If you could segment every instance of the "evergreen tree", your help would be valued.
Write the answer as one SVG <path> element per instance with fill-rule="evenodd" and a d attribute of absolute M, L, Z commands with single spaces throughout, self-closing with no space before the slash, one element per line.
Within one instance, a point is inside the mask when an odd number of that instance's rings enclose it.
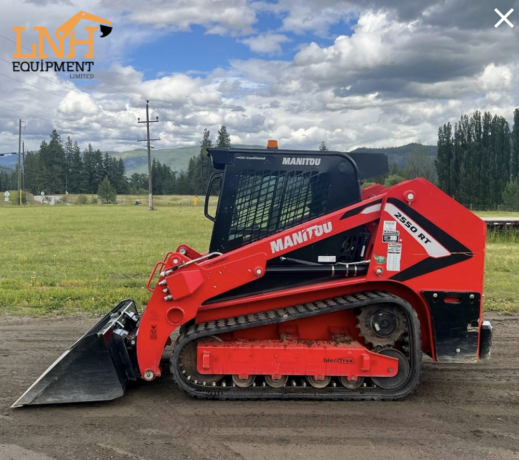
<path fill-rule="evenodd" d="M 221 127 L 218 132 L 217 141 L 217 147 L 220 148 L 230 148 L 231 144 L 230 137 L 227 131 L 226 126 L 221 126 Z"/>
<path fill-rule="evenodd" d="M 148 183 L 148 174 L 142 174 L 134 173 L 130 178 L 129 184 L 130 192 L 136 194 L 147 193 Z"/>
<path fill-rule="evenodd" d="M 71 138 L 68 136 L 64 147 L 65 157 L 65 185 L 66 191 L 71 192 L 70 187 L 70 181 L 69 183 L 73 154 L 74 150 L 74 146 Z"/>
<path fill-rule="evenodd" d="M 436 183 L 436 175 L 433 157 L 428 155 L 425 147 L 418 143 L 414 148 L 412 152 L 407 155 L 407 164 L 405 170 L 405 177 L 408 179 L 423 178 L 433 183 Z"/>
<path fill-rule="evenodd" d="M 93 177 L 93 183 L 92 185 L 94 190 L 96 190 L 103 179 L 106 175 L 105 166 L 103 161 L 103 157 L 102 152 L 98 149 L 94 150 L 93 159 L 94 166 Z"/>
<path fill-rule="evenodd" d="M 107 176 L 101 181 L 98 188 L 97 194 L 101 199 L 104 204 L 116 203 L 116 191 L 112 186 Z"/>
<path fill-rule="evenodd" d="M 39 155 L 40 171 L 40 187 L 46 194 L 63 193 L 65 188 L 66 172 L 65 152 L 62 145 L 61 138 L 55 129 L 50 135 L 50 140 L 48 144 L 41 144 Z"/>
<path fill-rule="evenodd" d="M 451 165 L 453 158 L 452 131 L 452 127 L 450 123 L 447 123 L 439 128 L 438 134 L 437 155 L 435 162 L 436 170 L 438 178 L 438 187 L 450 195 L 452 194 L 451 171 Z"/>
<path fill-rule="evenodd" d="M 492 121 L 492 115 L 488 112 L 483 113 L 482 130 L 482 150 L 481 169 L 483 176 L 482 181 L 484 189 L 483 188 L 482 209 L 488 209 L 492 208 L 493 198 L 490 192 L 490 182 L 489 175 L 491 174 L 492 164 L 492 147 L 491 143 Z"/>
<path fill-rule="evenodd" d="M 122 158 L 118 160 L 114 160 L 116 163 L 114 167 L 116 172 L 115 174 L 116 180 L 116 189 L 119 194 L 128 194 L 128 182 L 125 175 L 125 167 L 124 162 Z"/>
<path fill-rule="evenodd" d="M 514 122 L 512 136 L 512 142 L 511 165 L 511 178 L 514 180 L 519 178 L 519 109 L 516 108 L 514 112 Z"/>
<path fill-rule="evenodd" d="M 503 193 L 505 188 L 512 178 L 516 160 L 509 124 L 505 118 L 485 112 L 482 117 L 481 112 L 477 111 L 470 117 L 463 115 L 455 125 L 453 134 L 449 123 L 440 127 L 438 133 L 438 154 L 436 160 L 436 166 L 440 188 L 466 206 L 477 209 L 496 209 L 504 197 Z"/>
<path fill-rule="evenodd" d="M 93 194 L 96 192 L 97 188 L 95 184 L 96 166 L 95 164 L 94 151 L 91 145 L 92 144 L 88 144 L 88 148 L 83 151 L 83 170 L 81 175 L 82 177 L 82 183 L 81 192 L 84 193 Z"/>
<path fill-rule="evenodd" d="M 70 161 L 70 165 L 68 181 L 69 191 L 76 194 L 79 193 L 84 192 L 82 173 L 83 171 L 83 163 L 79 146 L 75 141 L 72 150 L 72 156 Z"/>
<path fill-rule="evenodd" d="M 158 160 L 154 159 L 152 161 L 151 175 L 152 173 L 152 190 L 153 194 L 159 195 L 163 194 L 162 190 L 163 184 L 163 176 L 162 165 Z"/>
<path fill-rule="evenodd" d="M 16 188 L 14 185 L 14 173 L 9 169 L 0 168 L 0 191 L 4 192 Z"/>
<path fill-rule="evenodd" d="M 319 147 L 319 151 L 328 151 L 328 149 L 325 143 L 325 141 L 322 141 L 322 142 Z"/>
<path fill-rule="evenodd" d="M 194 166 L 195 170 L 193 177 L 194 179 L 193 190 L 195 194 L 205 194 L 211 175 L 214 171 L 207 149 L 212 147 L 212 142 L 210 138 L 210 130 L 204 129 L 203 137 L 200 143 L 200 155 L 195 160 Z"/>
<path fill-rule="evenodd" d="M 484 197 L 482 191 L 484 187 L 483 172 L 482 168 L 483 154 L 482 131 L 482 121 L 481 112 L 476 111 L 471 118 L 471 126 L 473 133 L 472 137 L 473 141 L 470 154 L 472 159 L 471 163 L 472 173 L 472 190 L 471 195 L 472 199 L 471 201 L 473 206 L 479 210 L 484 204 Z"/>
<path fill-rule="evenodd" d="M 116 186 L 115 181 L 115 171 L 113 167 L 113 163 L 112 159 L 106 151 L 102 161 L 103 167 L 103 179 L 106 175 L 108 177 L 110 182 L 114 187 Z"/>
<path fill-rule="evenodd" d="M 516 179 L 507 184 L 503 192 L 502 201 L 504 210 L 516 212 L 519 211 L 519 183 Z"/>
<path fill-rule="evenodd" d="M 41 192 L 38 190 L 39 182 L 39 163 L 38 152 L 34 153 L 28 151 L 25 156 L 25 189 L 31 193 L 35 194 L 39 194 Z"/>
<path fill-rule="evenodd" d="M 192 194 L 192 192 L 191 183 L 187 173 L 185 171 L 181 171 L 177 178 L 176 185 L 177 183 L 177 193 L 182 194 Z"/>

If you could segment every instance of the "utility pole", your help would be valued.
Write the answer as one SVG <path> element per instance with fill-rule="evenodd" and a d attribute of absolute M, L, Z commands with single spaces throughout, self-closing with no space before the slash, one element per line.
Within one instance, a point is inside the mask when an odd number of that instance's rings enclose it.
<path fill-rule="evenodd" d="M 24 141 L 22 141 L 22 190 L 26 189 L 25 188 L 25 154 Z"/>
<path fill-rule="evenodd" d="M 21 178 L 21 131 L 22 121 L 23 120 L 19 119 L 19 133 L 18 164 L 18 184 L 19 200 L 19 204 L 22 205 L 22 199 Z"/>
<path fill-rule="evenodd" d="M 147 141 L 148 165 L 149 187 L 149 195 L 148 199 L 149 205 L 149 210 L 152 211 L 153 209 L 152 179 L 151 162 L 151 141 L 157 141 L 161 138 L 154 139 L 150 139 L 150 123 L 158 122 L 160 118 L 156 117 L 156 120 L 149 121 L 149 99 L 146 102 L 146 121 L 140 121 L 140 118 L 138 118 L 138 123 L 146 123 L 147 131 L 147 139 L 138 141 Z"/>

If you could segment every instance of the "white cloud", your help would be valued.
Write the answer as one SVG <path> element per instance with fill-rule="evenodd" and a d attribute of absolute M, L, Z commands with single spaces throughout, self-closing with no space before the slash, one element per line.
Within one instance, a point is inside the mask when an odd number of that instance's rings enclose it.
<path fill-rule="evenodd" d="M 194 25 L 200 25 L 206 27 L 209 33 L 222 35 L 228 33 L 235 35 L 247 34 L 252 32 L 253 25 L 256 21 L 256 15 L 249 2 L 245 0 L 155 0 L 143 2 L 139 0 L 116 0 L 115 2 L 106 0 L 104 4 L 126 11 L 130 11 L 129 18 L 136 24 L 148 25 L 158 28 L 166 28 L 173 31 L 188 31 Z"/>
<path fill-rule="evenodd" d="M 241 42 L 248 45 L 251 51 L 256 53 L 274 55 L 278 55 L 282 53 L 282 49 L 281 44 L 289 42 L 290 40 L 286 35 L 273 33 L 268 33 L 266 34 L 262 34 L 252 37 L 241 40 Z"/>
<path fill-rule="evenodd" d="M 514 108 L 519 104 L 519 68 L 515 46 L 509 31 L 475 27 L 478 15 L 467 29 L 435 24 L 453 2 L 439 2 L 422 17 L 416 2 L 394 11 L 383 10 L 374 0 L 361 12 L 354 2 L 334 0 L 280 0 L 277 4 L 231 0 L 225 3 L 213 0 L 129 2 L 93 2 L 88 8 L 92 13 L 118 20 L 112 42 L 98 40 L 102 61 L 112 63 L 108 69 L 95 71 L 95 79 L 107 85 L 78 85 L 49 73 L 44 80 L 35 75 L 15 75 L 41 89 L 33 88 L 0 76 L 0 132 L 0 151 L 17 150 L 17 118 L 29 121 L 23 135 L 28 148 L 35 149 L 55 125 L 62 137 L 69 135 L 83 147 L 89 142 L 103 150 L 132 149 L 141 146 L 135 141 L 145 135 L 144 125 L 137 123 L 137 117 L 143 118 L 145 99 L 150 99 L 151 117 L 159 116 L 161 122 L 152 126 L 152 135 L 162 139 L 156 148 L 196 145 L 206 127 L 215 135 L 220 125 L 226 124 L 234 142 L 264 145 L 268 138 L 278 138 L 281 147 L 316 148 L 323 139 L 330 148 L 346 151 L 361 146 L 394 146 L 418 140 L 435 144 L 439 125 L 475 110 L 488 110 L 511 119 Z M 235 60 L 225 67 L 197 73 L 173 73 L 153 68 L 156 76 L 150 78 L 136 61 L 120 61 L 139 40 L 152 40 L 155 33 L 166 34 L 201 24 L 209 33 L 234 34 L 256 53 L 278 54 L 289 33 L 316 33 L 325 36 L 330 26 L 356 15 L 360 15 L 351 36 L 341 35 L 327 45 L 308 42 L 292 60 L 253 59 Z M 76 12 L 79 5 L 49 3 L 43 8 L 14 1 L 0 18 L 0 28 L 9 31 L 13 24 L 31 26 L 38 23 L 53 28 Z M 269 11 L 282 19 L 281 28 L 251 36 L 258 12 Z M 0 57 L 9 61 L 14 45 L 0 38 Z M 12 76 L 10 66 L 0 60 L 0 72 Z M 204 50 L 200 50 L 200 61 L 204 59 Z"/>

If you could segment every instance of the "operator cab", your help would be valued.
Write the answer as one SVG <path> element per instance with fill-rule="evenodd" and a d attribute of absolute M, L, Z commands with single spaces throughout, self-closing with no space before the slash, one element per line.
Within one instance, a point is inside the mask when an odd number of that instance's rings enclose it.
<path fill-rule="evenodd" d="M 366 154 L 323 151 L 277 150 L 277 141 L 269 141 L 268 149 L 208 148 L 216 172 L 212 175 L 206 196 L 205 213 L 214 223 L 209 252 L 226 252 L 361 201 L 361 180 L 385 174 L 388 170 L 388 160 L 386 154 Z M 210 194 L 219 190 L 219 198 L 215 216 L 211 216 L 208 211 Z"/>

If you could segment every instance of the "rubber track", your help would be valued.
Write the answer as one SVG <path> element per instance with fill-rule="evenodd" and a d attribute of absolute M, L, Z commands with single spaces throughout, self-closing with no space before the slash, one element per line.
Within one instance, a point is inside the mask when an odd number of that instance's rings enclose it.
<path fill-rule="evenodd" d="M 182 390 L 194 397 L 206 399 L 246 399 L 301 399 L 324 400 L 398 400 L 407 397 L 416 390 L 420 382 L 422 355 L 420 325 L 416 312 L 408 302 L 390 293 L 378 291 L 369 291 L 360 293 L 251 314 L 211 321 L 189 326 L 186 330 L 182 331 L 170 360 L 170 369 L 174 379 Z M 409 377 L 398 389 L 386 390 L 376 387 L 362 387 L 356 390 L 351 390 L 341 387 L 327 387 L 323 389 L 316 389 L 312 387 L 286 387 L 279 389 L 258 386 L 246 388 L 196 385 L 182 375 L 178 361 L 182 348 L 193 340 L 238 330 L 276 324 L 353 308 L 359 308 L 382 304 L 389 304 L 399 306 L 406 315 L 408 323 L 409 345 L 409 355 L 411 370 Z"/>

